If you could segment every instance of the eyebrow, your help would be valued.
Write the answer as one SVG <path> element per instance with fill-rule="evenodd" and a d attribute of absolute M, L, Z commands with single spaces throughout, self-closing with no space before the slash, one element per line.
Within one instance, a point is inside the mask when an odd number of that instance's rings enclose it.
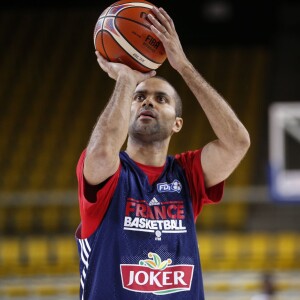
<path fill-rule="evenodd" d="M 161 91 L 157 91 L 156 93 L 155 91 L 155 95 L 170 97 L 171 96 L 166 93 Z M 146 90 L 139 90 L 133 93 L 135 94 L 132 95 L 141 94 L 146 94 L 149 92 Z"/>

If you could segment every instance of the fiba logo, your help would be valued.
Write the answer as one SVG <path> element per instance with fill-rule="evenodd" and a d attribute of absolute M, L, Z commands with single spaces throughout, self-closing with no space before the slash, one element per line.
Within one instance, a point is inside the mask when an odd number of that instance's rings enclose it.
<path fill-rule="evenodd" d="M 159 193 L 170 192 L 175 192 L 180 193 L 180 192 L 182 189 L 182 184 L 176 179 L 171 183 L 160 183 L 157 185 L 157 189 Z"/>
<path fill-rule="evenodd" d="M 154 38 L 150 35 L 148 35 L 145 40 L 145 42 L 146 42 L 152 47 L 156 49 L 159 47 L 160 43 L 159 41 Z"/>

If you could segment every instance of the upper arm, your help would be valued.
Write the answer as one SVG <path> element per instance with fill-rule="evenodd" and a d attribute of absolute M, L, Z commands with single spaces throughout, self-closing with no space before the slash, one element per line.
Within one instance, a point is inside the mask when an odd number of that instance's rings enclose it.
<path fill-rule="evenodd" d="M 102 184 L 93 186 L 89 185 L 86 181 L 83 175 L 84 162 L 86 151 L 84 151 L 81 155 L 77 164 L 76 171 L 77 178 L 78 182 L 78 193 L 80 210 L 81 222 L 81 238 L 85 238 L 90 236 L 96 229 L 101 223 L 109 206 L 115 190 L 116 189 L 121 171 L 121 163 L 117 172 Z"/>
<path fill-rule="evenodd" d="M 201 158 L 201 162 L 203 170 L 204 176 L 205 184 L 207 188 L 213 186 L 229 177 L 230 175 L 238 165 L 244 156 L 249 146 L 243 145 L 236 147 L 228 148 L 219 140 L 214 140 L 205 146 L 202 151 Z"/>
<path fill-rule="evenodd" d="M 194 151 L 189 151 L 175 156 L 176 160 L 181 166 L 184 169 L 187 180 L 189 186 L 192 202 L 195 220 L 201 211 L 204 204 L 218 203 L 221 200 L 223 195 L 224 181 L 222 181 L 215 185 L 207 188 L 205 184 L 204 175 L 201 163 L 201 158 L 203 149 L 199 149 Z"/>
<path fill-rule="evenodd" d="M 103 182 L 111 176 L 116 173 L 118 169 L 120 164 L 120 160 L 119 156 L 114 156 L 106 154 L 95 154 L 87 152 L 84 163 L 83 172 L 84 177 L 87 182 L 92 185 L 96 185 Z"/>

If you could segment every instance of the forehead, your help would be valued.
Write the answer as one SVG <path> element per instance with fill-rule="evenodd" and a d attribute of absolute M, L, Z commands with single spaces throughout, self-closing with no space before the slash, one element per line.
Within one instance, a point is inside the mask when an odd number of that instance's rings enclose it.
<path fill-rule="evenodd" d="M 145 91 L 149 93 L 162 92 L 166 94 L 171 97 L 175 96 L 174 95 L 174 90 L 172 86 L 167 82 L 166 81 L 159 78 L 150 78 L 146 80 L 137 85 L 136 90 L 135 88 L 135 93 L 141 91 Z"/>

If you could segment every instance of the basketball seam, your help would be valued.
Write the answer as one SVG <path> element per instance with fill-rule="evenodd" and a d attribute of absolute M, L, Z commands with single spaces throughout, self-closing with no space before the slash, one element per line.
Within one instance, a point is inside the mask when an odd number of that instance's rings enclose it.
<path fill-rule="evenodd" d="M 129 44 L 138 52 L 141 53 L 141 51 L 134 46 L 122 33 L 120 30 L 120 29 L 117 25 L 115 21 L 114 21 L 116 29 L 118 30 L 118 32 L 128 43 Z M 136 23 L 142 25 L 147 28 L 150 29 L 145 25 L 143 24 L 132 20 L 128 18 L 119 17 L 115 17 L 114 19 L 118 18 L 123 19 L 125 19 Z M 148 59 L 150 61 L 156 64 L 160 64 L 161 63 L 156 61 L 152 59 L 151 59 L 143 53 L 141 54 Z M 126 51 L 130 56 L 131 56 L 130 53 L 129 53 Z"/>
<path fill-rule="evenodd" d="M 144 65 L 136 59 L 129 53 L 120 45 L 119 44 L 117 40 L 113 37 L 108 30 L 104 30 L 104 29 L 100 32 L 104 33 L 102 32 L 107 32 L 110 36 L 116 43 L 116 44 L 120 46 L 119 47 L 123 49 L 123 51 L 127 53 L 131 59 L 132 58 L 135 61 L 140 65 L 145 68 L 149 70 L 151 70 L 151 69 Z M 147 58 L 149 60 L 153 62 L 153 63 L 160 64 L 158 63 Z M 139 52 L 140 52 L 139 50 L 133 47 L 135 49 Z M 125 38 L 124 39 L 132 46 Z M 107 54 L 105 50 L 105 47 L 104 50 L 106 54 L 107 56 Z M 103 33 L 102 36 L 103 38 Z"/>
<path fill-rule="evenodd" d="M 150 30 L 150 26 L 148 26 L 144 24 L 139 22 L 126 17 L 118 16 L 119 15 L 115 16 L 115 19 L 122 19 L 130 21 L 140 25 L 144 27 L 145 27 Z"/>
<path fill-rule="evenodd" d="M 104 52 L 105 52 L 106 58 L 108 61 L 112 61 L 109 59 L 109 57 L 106 51 L 104 41 L 103 34 L 104 30 L 102 29 L 100 33 L 101 33 L 101 41 Z"/>
<path fill-rule="evenodd" d="M 97 31 L 94 37 L 94 45 L 96 46 L 95 40 L 100 30 L 101 38 L 101 42 L 103 50 L 106 56 L 106 58 L 109 62 L 110 61 L 109 57 L 105 48 L 104 37 L 103 38 L 103 33 L 104 19 L 101 25 L 101 28 Z M 105 20 L 105 16 L 106 18 L 110 10 L 110 8 L 107 8 L 105 11 L 105 15 L 103 17 Z M 102 18 L 100 17 L 97 22 Z"/>
<path fill-rule="evenodd" d="M 144 8 L 152 5 L 148 2 L 149 3 L 140 2 L 132 1 L 130 2 L 126 2 L 121 4 L 117 2 L 111 5 L 110 4 L 110 8 L 112 7 L 116 7 L 124 4 L 129 5 L 134 3 L 135 4 L 141 4 L 141 6 L 136 5 L 132 6 L 129 7 L 140 7 Z M 147 6 L 145 6 L 146 3 Z M 144 4 L 144 7 L 143 5 Z"/>
<path fill-rule="evenodd" d="M 106 15 L 104 16 L 99 18 L 98 20 L 107 18 L 122 19 L 130 21 L 138 24 L 144 27 L 145 27 L 150 30 L 150 26 L 148 26 L 143 23 L 141 23 L 135 20 L 125 17 L 116 15 L 117 16 L 112 16 Z"/>

